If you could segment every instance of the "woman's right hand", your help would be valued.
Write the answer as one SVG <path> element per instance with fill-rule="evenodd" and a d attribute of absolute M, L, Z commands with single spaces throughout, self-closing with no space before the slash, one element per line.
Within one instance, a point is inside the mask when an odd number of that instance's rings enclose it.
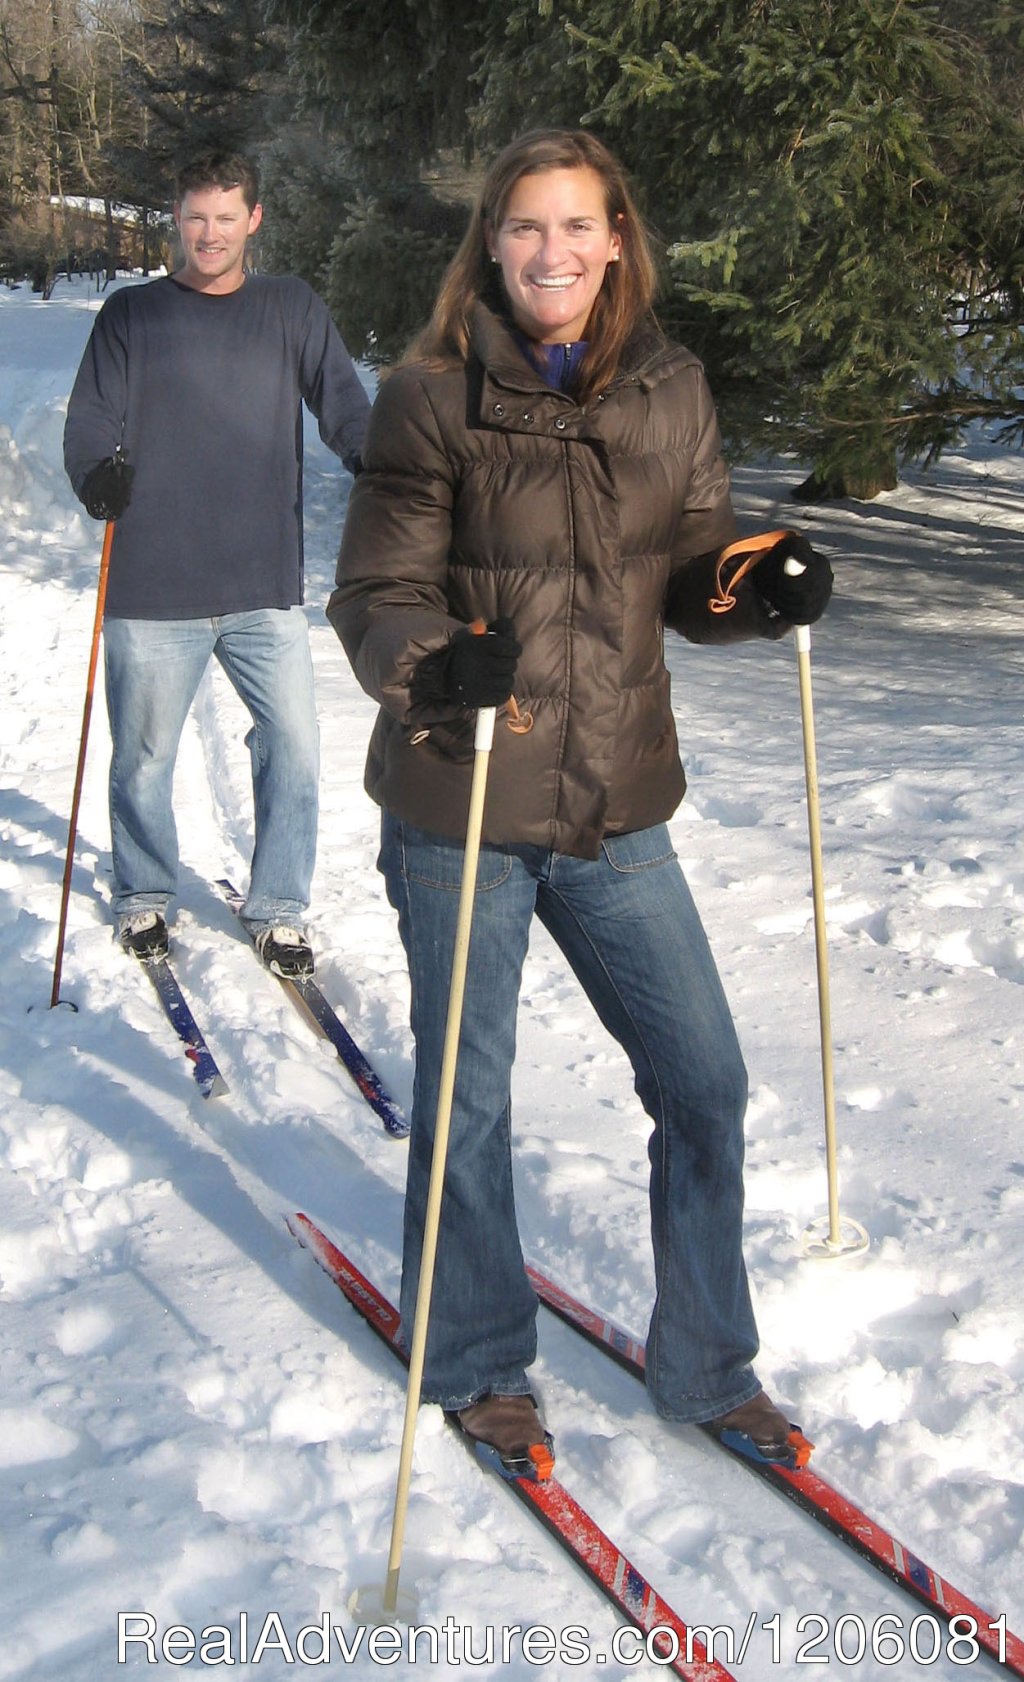
<path fill-rule="evenodd" d="M 474 709 L 501 706 L 513 692 L 517 663 L 523 649 L 516 638 L 513 620 L 501 616 L 488 624 L 486 634 L 479 634 L 469 627 L 461 628 L 450 640 L 438 673 L 444 698 Z"/>

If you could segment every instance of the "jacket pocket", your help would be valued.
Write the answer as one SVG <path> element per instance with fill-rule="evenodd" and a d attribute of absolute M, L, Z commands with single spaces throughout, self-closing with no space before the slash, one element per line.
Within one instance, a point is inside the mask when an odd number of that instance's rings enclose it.
<path fill-rule="evenodd" d="M 440 721 L 429 724 L 413 724 L 406 726 L 409 744 L 418 751 L 431 751 L 455 763 L 468 763 L 474 758 L 475 718 L 468 716 L 462 718 Z"/>

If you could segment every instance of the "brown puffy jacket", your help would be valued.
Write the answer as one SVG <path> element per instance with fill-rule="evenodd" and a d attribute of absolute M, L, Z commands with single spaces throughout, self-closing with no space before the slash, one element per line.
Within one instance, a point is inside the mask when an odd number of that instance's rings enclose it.
<path fill-rule="evenodd" d="M 702 367 L 692 354 L 647 331 L 608 390 L 585 407 L 542 382 L 501 320 L 481 305 L 475 315 L 473 352 L 467 366 L 439 372 L 408 365 L 384 381 L 373 409 L 361 472 L 354 487 L 328 612 L 363 687 L 382 707 L 370 744 L 365 787 L 376 801 L 418 827 L 451 836 L 464 835 L 472 757 L 473 717 L 457 705 L 416 700 L 410 690 L 416 665 L 474 618 L 511 617 L 522 648 L 514 696 L 535 721 L 529 734 L 512 734 L 498 718 L 484 820 L 485 840 L 537 843 L 574 856 L 597 857 L 602 836 L 645 828 L 669 818 L 685 792 L 662 644 L 666 625 L 697 643 L 783 633 L 746 580 L 732 613 L 711 614 L 717 553 L 736 535 L 717 423 Z"/>

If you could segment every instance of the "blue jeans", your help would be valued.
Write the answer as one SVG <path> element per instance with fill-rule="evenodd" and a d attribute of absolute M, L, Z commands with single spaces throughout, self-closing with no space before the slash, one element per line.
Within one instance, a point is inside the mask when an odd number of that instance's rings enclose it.
<path fill-rule="evenodd" d="M 756 1395 L 760 1387 L 751 1368 L 757 1337 L 741 1251 L 743 1134 L 747 1081 L 734 1027 L 705 934 L 664 826 L 604 841 L 598 861 L 581 860 L 531 845 L 485 846 L 481 849 L 425 1368 L 424 1396 L 449 1408 L 463 1407 L 489 1390 L 511 1394 L 529 1391 L 526 1370 L 536 1355 L 536 1301 L 525 1271 L 516 1222 L 511 1166 L 510 1089 L 521 975 L 533 913 L 552 933 L 604 1025 L 630 1056 L 637 1094 L 652 1120 L 650 1200 L 657 1290 L 647 1346 L 647 1384 L 654 1406 L 666 1418 L 696 1422 L 712 1419 Z M 384 813 L 380 862 L 409 963 L 416 1060 L 407 1192 L 401 1305 L 405 1335 L 411 1337 L 463 855 L 462 845 L 418 829 Z"/>
<path fill-rule="evenodd" d="M 300 607 L 229 614 L 214 619 L 160 620 L 109 618 L 104 627 L 106 692 L 113 746 L 109 786 L 114 882 L 113 907 L 116 917 L 146 909 L 164 911 L 178 884 L 178 841 L 172 805 L 174 767 L 184 723 L 211 655 L 215 655 L 253 718 L 246 740 L 251 759 L 255 814 L 255 842 L 244 918 L 254 924 L 298 921 L 308 905 L 315 854 L 318 811 L 319 741 L 307 623 Z"/>

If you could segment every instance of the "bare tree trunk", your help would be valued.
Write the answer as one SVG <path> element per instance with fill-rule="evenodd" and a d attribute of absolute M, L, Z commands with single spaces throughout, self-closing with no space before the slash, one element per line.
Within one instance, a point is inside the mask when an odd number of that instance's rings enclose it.
<path fill-rule="evenodd" d="M 104 286 L 109 285 L 116 277 L 118 257 L 118 239 L 116 227 L 113 216 L 113 206 L 110 197 L 106 195 L 104 202 L 107 244 L 106 275 Z"/>

